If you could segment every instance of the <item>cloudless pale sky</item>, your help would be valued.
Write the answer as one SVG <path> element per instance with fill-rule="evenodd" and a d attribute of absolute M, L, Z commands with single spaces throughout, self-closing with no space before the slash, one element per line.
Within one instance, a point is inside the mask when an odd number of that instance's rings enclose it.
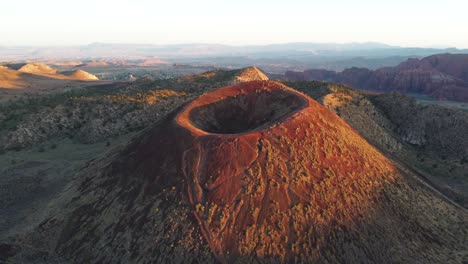
<path fill-rule="evenodd" d="M 468 48 L 468 0 L 390 0 L 386 1 L 374 0 L 268 0 L 238 0 L 234 1 L 216 0 L 194 0 L 190 1 L 176 0 L 157 1 L 145 0 L 77 0 L 73 1 L 61 0 L 3 0 L 0 5 L 0 45 L 65 45 L 88 44 L 93 42 L 122 43 L 170 44 L 175 43 L 214 43 L 239 45 L 296 42 L 362 42 L 373 41 L 402 46 L 454 46 L 460 48 Z"/>

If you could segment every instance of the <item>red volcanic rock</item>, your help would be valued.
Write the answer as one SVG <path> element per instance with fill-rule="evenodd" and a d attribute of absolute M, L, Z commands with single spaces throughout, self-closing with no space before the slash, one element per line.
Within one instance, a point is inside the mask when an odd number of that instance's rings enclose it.
<path fill-rule="evenodd" d="M 270 81 L 253 81 L 215 90 L 199 97 L 137 139 L 127 148 L 99 166 L 86 170 L 72 202 L 57 244 L 58 251 L 75 262 L 188 263 L 203 263 L 222 262 L 226 263 L 291 262 L 407 262 L 414 259 L 423 262 L 437 262 L 464 250 L 462 236 L 453 235 L 465 226 L 464 215 L 414 180 L 406 181 L 391 163 L 338 116 L 308 97 L 279 83 Z M 434 247 L 443 253 L 433 253 Z"/>
<path fill-rule="evenodd" d="M 463 80 L 468 83 L 468 54 L 438 54 L 431 56 L 427 57 L 422 60 L 426 62 L 434 68 L 439 71 Z"/>
<path fill-rule="evenodd" d="M 175 119 L 174 131 L 178 139 L 160 147 L 163 151 L 176 147 L 179 151 L 177 155 L 181 160 L 181 172 L 187 184 L 185 188 L 195 217 L 207 243 L 220 261 L 236 256 L 254 255 L 291 259 L 304 253 L 304 249 L 323 243 L 322 239 L 332 225 L 345 227 L 360 217 L 383 183 L 393 180 L 394 168 L 383 156 L 365 142 L 356 132 L 337 116 L 306 96 L 275 82 L 250 82 L 217 90 L 202 96 L 185 107 Z M 344 198 L 341 193 L 352 192 L 355 198 Z M 371 183 L 372 188 L 364 188 Z"/>
<path fill-rule="evenodd" d="M 405 93 L 417 93 L 429 95 L 441 100 L 445 100 L 468 101 L 468 54 L 439 54 L 420 59 L 410 59 L 402 63 L 395 67 L 385 67 L 373 71 L 363 68 L 351 68 L 339 73 L 322 70 L 307 70 L 303 72 L 287 72 L 285 77 L 291 80 L 319 80 L 343 83 L 356 88 L 370 90 L 388 92 L 395 91 Z"/>

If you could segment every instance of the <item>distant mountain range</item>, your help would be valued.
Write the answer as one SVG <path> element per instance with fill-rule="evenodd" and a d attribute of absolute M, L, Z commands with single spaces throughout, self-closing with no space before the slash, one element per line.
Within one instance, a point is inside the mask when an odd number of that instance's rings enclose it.
<path fill-rule="evenodd" d="M 368 90 L 387 92 L 415 93 L 427 95 L 440 100 L 451 100 L 468 102 L 468 54 L 438 54 L 419 59 L 413 58 L 401 63 L 397 66 L 393 67 L 384 67 L 373 71 L 366 68 L 359 68 L 353 67 L 340 72 L 318 69 L 307 70 L 302 72 L 288 71 L 285 74 L 287 80 L 321 80 L 342 83 L 356 88 Z"/>
<path fill-rule="evenodd" d="M 433 48 L 401 47 L 372 42 L 365 43 L 349 43 L 345 44 L 327 43 L 291 43 L 264 45 L 236 46 L 213 44 L 180 44 L 168 45 L 95 43 L 87 45 L 75 46 L 37 47 L 32 46 L 10 47 L 0 46 L 0 62 L 21 62 L 38 61 L 54 65 L 78 61 L 95 63 L 101 65 L 118 63 L 120 67 L 136 66 L 141 67 L 151 67 L 146 62 L 151 64 L 160 63 L 188 64 L 197 66 L 233 69 L 242 68 L 254 65 L 271 74 L 284 74 L 286 70 L 301 71 L 309 69 L 322 69 L 340 71 L 352 67 L 362 67 L 374 70 L 382 67 L 395 66 L 410 58 L 419 58 L 441 53 L 468 54 L 468 49 L 447 48 L 443 49 Z"/>
<path fill-rule="evenodd" d="M 66 46 L 44 47 L 24 46 L 12 47 L 0 46 L 0 58 L 3 60 L 16 60 L 49 59 L 54 58 L 61 59 L 123 57 L 158 57 L 167 59 L 180 58 L 223 57 L 247 56 L 257 58 L 286 58 L 302 60 L 313 57 L 381 57 L 404 56 L 426 56 L 438 53 L 468 53 L 468 50 L 464 50 L 453 48 L 444 49 L 428 48 L 409 48 L 396 46 L 392 46 L 380 43 L 369 42 L 367 43 L 349 43 L 345 44 L 327 43 L 290 43 L 265 45 L 235 46 L 212 44 L 185 44 L 163 45 L 137 44 L 119 44 L 97 43 L 80 46 Z"/>

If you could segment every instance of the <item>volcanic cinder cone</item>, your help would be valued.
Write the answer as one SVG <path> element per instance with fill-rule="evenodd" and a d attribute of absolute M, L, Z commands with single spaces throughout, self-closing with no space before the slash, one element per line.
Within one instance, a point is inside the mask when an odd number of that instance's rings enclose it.
<path fill-rule="evenodd" d="M 225 88 L 203 96 L 186 107 L 176 118 L 177 125 L 190 134 L 182 144 L 182 170 L 187 183 L 189 201 L 194 207 L 194 213 L 206 239 L 214 253 L 222 260 L 227 254 L 236 255 L 250 254 L 255 250 L 258 255 L 294 256 L 313 246 L 316 240 L 309 237 L 310 228 L 323 231 L 332 226 L 346 226 L 351 220 L 356 219 L 374 195 L 375 190 L 387 181 L 392 181 L 395 170 L 389 162 L 372 148 L 338 117 L 303 95 L 276 83 L 260 82 Z M 359 197 L 362 203 L 358 206 L 353 199 L 345 199 L 342 194 L 351 192 Z"/>
<path fill-rule="evenodd" d="M 276 260 L 282 261 L 331 262 L 365 262 L 440 261 L 460 257 L 456 252 L 463 251 L 463 237 L 457 234 L 461 228 L 466 230 L 466 214 L 445 201 L 422 183 L 402 176 L 392 164 L 340 118 L 308 97 L 279 83 L 268 81 L 254 81 L 224 88 L 202 95 L 140 138 L 96 172 L 88 171 L 79 188 L 79 192 L 58 243 L 58 250 L 77 261 L 184 262 L 240 261 L 257 262 Z"/>

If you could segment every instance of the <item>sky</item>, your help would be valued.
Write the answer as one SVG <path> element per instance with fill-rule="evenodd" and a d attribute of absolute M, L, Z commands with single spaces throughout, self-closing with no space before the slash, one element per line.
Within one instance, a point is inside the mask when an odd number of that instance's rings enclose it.
<path fill-rule="evenodd" d="M 374 0 L 280 0 L 238 0 L 234 1 L 218 0 L 194 0 L 190 1 L 174 0 L 159 1 L 155 0 L 77 0 L 73 1 L 59 0 L 4 0 L 0 6 L 0 45 L 14 46 L 19 45 L 46 46 L 81 45 L 97 42 L 112 43 L 170 44 L 183 43 L 211 43 L 235 45 L 254 45 L 295 42 L 345 43 L 354 42 L 380 42 L 392 45 L 419 47 L 449 47 L 468 48 L 468 0 L 390 0 L 386 1 Z"/>

